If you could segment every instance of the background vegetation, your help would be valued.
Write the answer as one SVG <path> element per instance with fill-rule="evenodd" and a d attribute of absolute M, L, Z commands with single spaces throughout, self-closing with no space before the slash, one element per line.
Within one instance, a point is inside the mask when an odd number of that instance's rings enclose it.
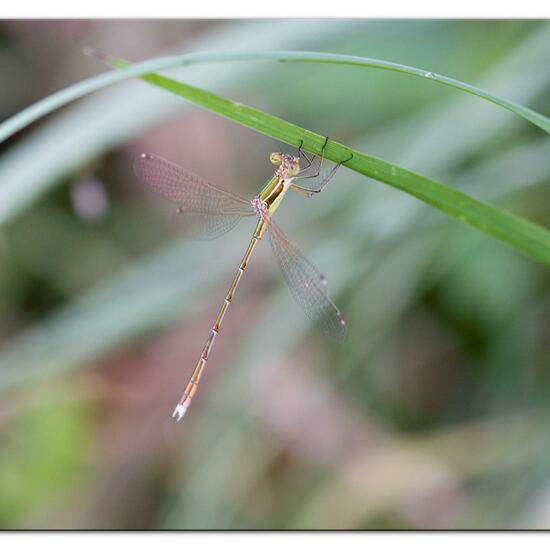
<path fill-rule="evenodd" d="M 167 157 L 233 191 L 252 197 L 271 173 L 267 155 L 282 144 L 188 104 L 142 82 L 128 82 L 81 100 L 0 144 L 0 329 L 0 527 L 168 528 L 451 528 L 548 527 L 550 523 L 549 394 L 548 270 L 505 245 L 443 216 L 410 196 L 342 168 L 325 193 L 309 201 L 294 195 L 276 215 L 282 226 L 329 278 L 331 292 L 349 322 L 349 336 L 342 346 L 325 341 L 294 304 L 266 244 L 259 247 L 214 350 L 203 385 L 184 423 L 176 426 L 169 419 L 253 228 L 246 222 L 217 242 L 186 242 L 171 219 L 171 208 L 141 187 L 131 172 L 132 157 L 144 151 Z M 253 106 L 548 226 L 550 141 L 544 132 L 511 113 L 479 99 L 405 75 L 326 65 L 259 62 L 186 67 L 170 72 L 171 76 Z M 2 120 L 58 89 L 105 69 L 80 53 L 88 45 L 133 60 L 182 51 L 256 49 L 318 50 L 381 58 L 456 77 L 547 114 L 550 110 L 550 26 L 545 22 L 408 21 L 74 22 L 4 22 L 0 24 L 1 115 Z"/>

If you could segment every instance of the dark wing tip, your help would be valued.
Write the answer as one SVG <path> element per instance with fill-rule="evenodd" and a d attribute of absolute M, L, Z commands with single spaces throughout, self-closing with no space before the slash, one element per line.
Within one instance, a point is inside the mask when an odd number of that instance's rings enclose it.
<path fill-rule="evenodd" d="M 136 156 L 133 162 L 133 170 L 136 176 L 143 181 L 147 182 L 146 172 L 145 167 L 148 163 L 145 161 L 150 161 L 155 159 L 155 156 L 148 153 L 141 153 L 140 155 Z"/>
<path fill-rule="evenodd" d="M 136 158 L 145 159 L 151 159 L 155 158 L 152 154 L 146 153 L 142 153 Z"/>
<path fill-rule="evenodd" d="M 147 153 L 141 153 L 141 154 L 134 158 L 134 164 L 141 162 L 139 161 L 148 160 L 154 160 L 156 157 L 154 155 Z"/>
<path fill-rule="evenodd" d="M 338 319 L 339 326 L 337 327 L 331 328 L 330 332 L 326 333 L 329 338 L 338 343 L 342 343 L 346 339 L 347 333 L 347 328 L 345 320 L 342 318 Z"/>

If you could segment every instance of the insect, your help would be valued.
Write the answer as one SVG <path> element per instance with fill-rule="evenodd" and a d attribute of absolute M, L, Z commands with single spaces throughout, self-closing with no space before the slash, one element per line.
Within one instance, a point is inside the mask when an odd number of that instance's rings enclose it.
<path fill-rule="evenodd" d="M 305 153 L 300 142 L 298 157 L 274 151 L 270 156 L 270 160 L 277 168 L 258 196 L 248 200 L 213 185 L 185 169 L 154 155 L 142 154 L 134 161 L 134 171 L 141 180 L 169 199 L 178 204 L 177 213 L 187 227 L 190 237 L 200 240 L 214 239 L 232 229 L 244 217 L 257 217 L 258 221 L 250 242 L 227 293 L 190 379 L 173 413 L 173 418 L 177 421 L 182 419 L 190 405 L 209 357 L 214 341 L 243 274 L 246 270 L 255 247 L 268 229 L 272 249 L 293 296 L 307 315 L 314 320 L 328 337 L 338 341 L 345 337 L 346 324 L 339 310 L 328 296 L 326 289 L 326 279 L 317 269 L 284 234 L 272 217 L 290 188 L 307 197 L 320 193 L 331 179 L 342 162 L 327 170 L 324 164 L 324 151 L 328 141 L 327 137 L 320 156 Z M 305 180 L 313 182 L 310 186 L 298 185 Z M 354 158 L 352 154 L 344 163 Z"/>

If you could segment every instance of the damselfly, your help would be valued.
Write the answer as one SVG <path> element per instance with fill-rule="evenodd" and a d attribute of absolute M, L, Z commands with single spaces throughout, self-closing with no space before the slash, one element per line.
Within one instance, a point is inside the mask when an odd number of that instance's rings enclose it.
<path fill-rule="evenodd" d="M 190 237 L 202 240 L 214 239 L 232 229 L 243 217 L 256 216 L 258 220 L 254 233 L 229 289 L 190 379 L 173 413 L 173 417 L 177 422 L 184 416 L 196 392 L 213 344 L 240 280 L 248 265 L 252 252 L 268 229 L 272 249 L 294 298 L 309 317 L 316 322 L 327 336 L 338 341 L 344 339 L 346 324 L 339 310 L 328 296 L 326 289 L 326 279 L 286 236 L 272 218 L 288 190 L 292 189 L 303 195 L 310 197 L 322 191 L 342 163 L 337 164 L 327 170 L 324 155 L 327 137 L 320 156 L 311 156 L 304 152 L 300 144 L 298 157 L 278 152 L 271 153 L 270 162 L 278 167 L 259 195 L 249 200 L 214 186 L 196 175 L 168 161 L 150 154 L 143 154 L 134 161 L 134 170 L 139 178 L 165 196 L 178 204 L 177 212 L 188 229 Z M 308 179 L 313 185 L 305 186 L 296 182 Z"/>

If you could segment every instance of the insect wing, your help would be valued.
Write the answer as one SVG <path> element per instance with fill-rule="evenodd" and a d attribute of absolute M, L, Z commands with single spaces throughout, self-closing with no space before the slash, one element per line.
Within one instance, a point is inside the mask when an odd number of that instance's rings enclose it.
<path fill-rule="evenodd" d="M 270 219 L 266 219 L 269 229 L 271 245 L 275 256 L 293 296 L 303 310 L 321 329 L 326 336 L 337 341 L 342 341 L 346 333 L 346 324 L 339 310 L 329 297 L 326 290 L 326 279 L 317 269 L 284 234 L 280 228 Z"/>
<path fill-rule="evenodd" d="M 183 227 L 188 237 L 200 240 L 214 239 L 235 227 L 242 217 L 255 215 L 255 211 L 250 201 L 215 186 L 193 173 L 162 158 L 148 154 L 142 154 L 134 160 L 134 170 L 137 176 L 146 184 L 178 205 L 175 218 Z"/>

